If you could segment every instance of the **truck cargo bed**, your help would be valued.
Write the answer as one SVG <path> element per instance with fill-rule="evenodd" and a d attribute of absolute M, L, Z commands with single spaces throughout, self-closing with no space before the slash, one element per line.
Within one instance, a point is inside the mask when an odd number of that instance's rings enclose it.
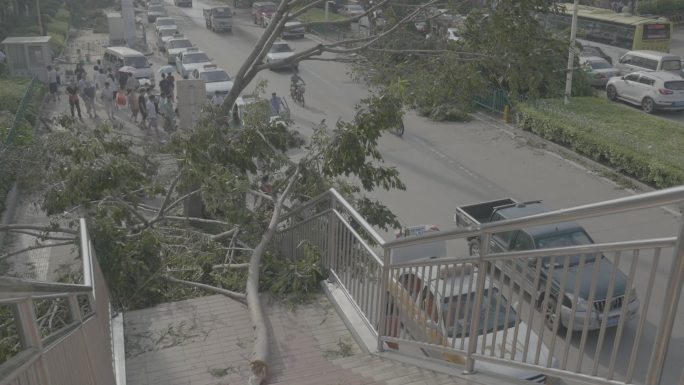
<path fill-rule="evenodd" d="M 454 221 L 458 227 L 464 227 L 476 225 L 489 222 L 492 214 L 495 208 L 516 203 L 516 201 L 511 198 L 505 198 L 497 200 L 485 202 L 469 205 L 459 206 L 456 208 L 456 212 L 454 216 Z"/>

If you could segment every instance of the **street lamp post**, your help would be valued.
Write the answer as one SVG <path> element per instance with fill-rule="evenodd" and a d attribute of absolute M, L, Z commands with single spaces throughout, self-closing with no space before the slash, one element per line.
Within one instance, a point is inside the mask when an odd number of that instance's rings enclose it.
<path fill-rule="evenodd" d="M 564 104 L 569 104 L 571 95 L 572 85 L 573 72 L 574 68 L 574 55 L 576 47 L 575 40 L 576 40 L 577 18 L 578 14 L 579 0 L 574 0 L 573 17 L 572 16 L 571 30 L 570 43 L 567 68 L 565 89 L 564 98 Z"/>

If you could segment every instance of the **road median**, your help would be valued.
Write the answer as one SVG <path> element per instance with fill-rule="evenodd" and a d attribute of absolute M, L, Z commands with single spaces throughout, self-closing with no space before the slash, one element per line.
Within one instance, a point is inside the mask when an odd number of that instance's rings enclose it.
<path fill-rule="evenodd" d="M 573 98 L 571 105 L 564 105 L 561 99 L 544 100 L 517 105 L 517 124 L 518 128 L 535 133 L 543 138 L 561 145 L 610 167 L 616 171 L 627 175 L 656 188 L 664 188 L 684 184 L 684 155 L 681 151 L 684 146 L 684 128 L 681 124 L 669 121 L 637 111 L 632 111 L 609 101 L 591 97 Z"/>

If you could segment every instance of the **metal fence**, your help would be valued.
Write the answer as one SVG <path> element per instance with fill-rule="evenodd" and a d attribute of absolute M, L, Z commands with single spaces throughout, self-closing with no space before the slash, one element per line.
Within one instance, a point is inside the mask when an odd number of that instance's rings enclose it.
<path fill-rule="evenodd" d="M 512 106 L 509 98 L 506 92 L 500 89 L 489 89 L 481 95 L 474 97 L 473 100 L 477 105 L 495 112 L 503 112 L 505 107 L 507 106 L 511 107 Z"/>
<path fill-rule="evenodd" d="M 684 278 L 684 247 L 683 228 L 672 230 L 675 236 L 576 246 L 554 245 L 544 249 L 503 251 L 483 246 L 478 255 L 469 255 L 466 246 L 453 257 L 390 264 L 393 249 L 440 241 L 462 244 L 479 238 L 481 245 L 495 245 L 498 237 L 509 236 L 520 230 L 549 225 L 561 228 L 570 221 L 602 217 L 647 208 L 684 202 L 684 186 L 674 188 L 516 219 L 484 224 L 477 227 L 432 233 L 423 236 L 386 241 L 333 189 L 286 216 L 276 239 L 284 256 L 296 258 L 301 245 L 308 241 L 321 250 L 323 263 L 377 337 L 379 350 L 389 349 L 418 358 L 461 363 L 469 374 L 477 370 L 489 370 L 521 379 L 542 382 L 549 377 L 599 384 L 684 384 L 676 350 L 669 351 L 671 342 L 681 340 L 682 316 L 677 315 Z M 663 367 L 669 358 L 668 378 L 663 379 Z"/>
<path fill-rule="evenodd" d="M 79 284 L 51 283 L 6 277 L 0 277 L 0 301 L 5 329 L 2 334 L 3 353 L 14 351 L 14 355 L 0 364 L 0 385 L 11 384 L 33 385 L 56 384 L 91 385 L 112 385 L 116 384 L 112 351 L 111 316 L 109 293 L 93 251 L 84 220 L 80 221 L 80 249 L 83 265 L 83 282 Z"/>
<path fill-rule="evenodd" d="M 9 129 L 7 136 L 3 139 L 4 146 L 11 146 L 15 139 L 20 126 L 25 123 L 32 125 L 36 123 L 39 113 L 40 105 L 43 95 L 44 84 L 37 79 L 37 76 L 34 76 L 29 83 L 16 111 L 13 122 Z"/>

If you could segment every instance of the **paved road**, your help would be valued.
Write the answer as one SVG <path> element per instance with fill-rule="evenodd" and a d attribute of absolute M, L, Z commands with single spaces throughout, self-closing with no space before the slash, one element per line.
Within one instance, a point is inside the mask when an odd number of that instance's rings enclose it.
<path fill-rule="evenodd" d="M 543 199 L 549 207 L 561 208 L 630 195 L 631 193 L 599 175 L 545 151 L 531 146 L 513 133 L 479 121 L 467 123 L 433 123 L 409 113 L 405 119 L 406 133 L 403 139 L 388 134 L 380 140 L 380 148 L 388 164 L 398 168 L 407 187 L 407 191 L 373 192 L 398 215 L 404 224 L 432 223 L 443 229 L 453 228 L 452 215 L 456 205 L 510 196 L 520 200 Z M 330 62 L 305 62 L 300 65 L 300 73 L 307 83 L 307 108 L 290 103 L 294 119 L 306 133 L 313 124 L 324 119 L 329 125 L 338 120 L 353 117 L 353 105 L 366 94 L 367 89 L 350 81 L 344 64 Z M 219 66 L 234 74 L 263 31 L 250 22 L 248 10 L 238 9 L 232 34 L 217 34 L 205 30 L 201 10 L 208 5 L 202 1 L 195 0 L 193 9 L 168 7 L 170 14 L 178 18 L 183 33 L 210 55 Z M 660 237 L 676 235 L 678 217 L 662 208 L 646 210 L 583 222 L 596 241 L 614 241 L 648 237 Z M 658 318 L 670 260 L 663 257 L 658 269 L 657 287 L 648 312 L 648 321 L 643 341 L 652 341 L 655 331 L 652 322 Z M 269 82 L 267 92 L 288 93 L 290 72 L 263 71 L 255 82 L 263 79 Z M 676 322 L 678 328 L 672 341 L 674 356 L 684 356 L 684 316 L 681 310 Z M 647 255 L 639 260 L 636 286 L 638 296 L 644 297 L 647 269 L 652 261 Z M 663 385 L 679 381 L 681 365 L 669 361 Z M 648 349 L 641 349 L 638 360 L 637 381 L 645 376 L 645 365 L 650 353 Z M 617 367 L 618 375 L 624 374 L 629 350 L 621 347 Z M 462 255 L 468 252 L 463 242 L 449 243 L 449 252 L 453 255 Z M 310 39 L 290 42 L 296 51 L 314 44 Z M 607 366 L 609 347 L 601 353 L 601 371 Z M 633 336 L 637 325 L 633 322 L 626 327 L 625 336 Z M 575 342 L 570 352 L 570 365 L 578 360 Z M 613 330 L 607 335 L 606 346 L 612 346 Z M 584 365 L 592 359 L 592 353 L 585 353 Z M 625 272 L 628 268 L 623 259 L 621 269 Z M 556 354 L 562 355 L 557 347 Z"/>

